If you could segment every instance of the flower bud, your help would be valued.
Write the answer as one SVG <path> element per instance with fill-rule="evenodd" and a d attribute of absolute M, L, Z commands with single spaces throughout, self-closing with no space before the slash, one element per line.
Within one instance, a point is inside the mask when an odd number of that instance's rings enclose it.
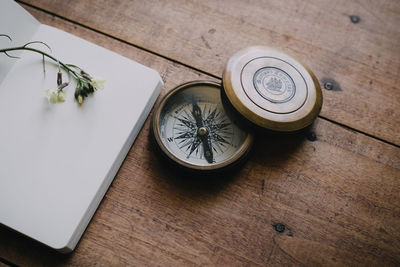
<path fill-rule="evenodd" d="M 80 91 L 77 89 L 74 94 L 75 99 L 78 100 L 79 94 L 80 96 Z"/>
<path fill-rule="evenodd" d="M 80 104 L 84 103 L 83 102 L 83 98 L 80 94 L 77 99 L 77 102 Z"/>
<path fill-rule="evenodd" d="M 91 94 L 94 92 L 94 85 L 93 87 L 92 83 L 88 83 L 88 93 Z"/>
<path fill-rule="evenodd" d="M 83 70 L 81 70 L 81 73 L 82 77 L 90 81 L 92 80 L 92 77 L 87 73 Z"/>
<path fill-rule="evenodd" d="M 88 80 L 91 80 L 91 77 L 90 76 L 86 74 L 82 74 L 82 78 L 83 77 Z"/>
<path fill-rule="evenodd" d="M 63 90 L 59 90 L 57 94 L 57 101 L 60 102 L 64 102 L 65 100 L 66 94 Z"/>
<path fill-rule="evenodd" d="M 66 87 L 66 85 L 67 87 L 69 83 L 67 82 L 65 83 L 63 83 L 58 86 L 58 90 L 60 90 Z"/>
<path fill-rule="evenodd" d="M 62 73 L 59 71 L 57 74 L 57 84 L 59 87 L 62 83 Z"/>

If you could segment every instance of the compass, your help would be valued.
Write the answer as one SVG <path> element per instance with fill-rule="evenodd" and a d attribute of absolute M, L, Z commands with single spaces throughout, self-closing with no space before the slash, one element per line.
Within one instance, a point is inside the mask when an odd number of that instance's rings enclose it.
<path fill-rule="evenodd" d="M 213 171 L 229 167 L 243 159 L 249 150 L 253 141 L 253 133 L 240 127 L 227 115 L 227 111 L 223 105 L 221 99 L 221 84 L 209 81 L 194 81 L 179 86 L 169 92 L 163 99 L 153 115 L 152 126 L 152 132 L 155 140 L 164 155 L 179 165 L 192 170 Z"/>
<path fill-rule="evenodd" d="M 291 132 L 300 130 L 306 127 L 312 123 L 320 112 L 322 105 L 322 92 L 318 81 L 312 71 L 297 60 L 290 56 L 278 50 L 264 46 L 255 46 L 243 49 L 234 54 L 228 61 L 225 67 L 222 78 L 224 91 L 229 101 L 237 112 L 246 119 L 258 127 L 264 128 L 271 131 L 282 132 Z"/>
<path fill-rule="evenodd" d="M 323 102 L 321 89 L 318 81 L 313 73 L 296 59 L 278 50 L 264 46 L 254 46 L 238 51 L 227 61 L 222 77 L 222 83 L 202 81 L 191 82 L 178 86 L 167 94 L 153 113 L 152 132 L 158 145 L 163 153 L 174 162 L 181 166 L 194 170 L 212 171 L 231 166 L 243 159 L 250 149 L 253 139 L 251 128 L 259 128 L 275 132 L 291 132 L 298 131 L 310 125 L 319 114 Z"/>

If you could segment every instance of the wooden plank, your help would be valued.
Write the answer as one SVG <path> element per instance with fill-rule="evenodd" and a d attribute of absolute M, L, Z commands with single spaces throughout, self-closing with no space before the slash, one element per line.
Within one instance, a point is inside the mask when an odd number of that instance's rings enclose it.
<path fill-rule="evenodd" d="M 262 1 L 257 0 L 247 1 L 188 1 L 184 0 L 166 1 L 155 0 L 151 1 L 81 1 L 23 0 L 26 2 L 95 29 L 219 77 L 228 58 L 239 49 L 252 45 L 262 44 L 279 48 L 291 54 L 310 66 L 322 83 L 332 78 L 337 84 L 332 91 L 324 90 L 324 103 L 321 116 L 396 144 L 400 146 L 400 136 L 398 132 L 400 121 L 400 99 L 399 95 L 400 67 L 400 2 L 395 0 L 379 1 L 337 1 L 323 0 L 303 1 L 299 0 L 283 1 L 276 0 Z M 361 20 L 356 24 L 351 22 L 349 15 L 357 15 Z"/>
<path fill-rule="evenodd" d="M 397 266 L 400 262 L 400 150 L 393 146 L 318 118 L 312 128 L 318 138 L 314 142 L 307 140 L 303 134 L 289 136 L 258 134 L 256 144 L 248 162 L 238 171 L 227 176 L 197 179 L 172 170 L 159 159 L 149 140 L 149 119 L 140 133 L 106 196 L 86 231 L 75 252 L 68 255 L 62 255 L 0 226 L 0 257 L 23 266 L 59 265 L 92 266 L 151 265 L 173 266 L 180 265 L 217 265 L 224 266 L 247 265 L 376 265 Z M 36 10 L 29 9 L 40 21 L 72 33 L 156 69 L 162 74 L 165 84 L 163 94 L 172 87 L 185 81 L 213 78 L 144 51 Z"/>

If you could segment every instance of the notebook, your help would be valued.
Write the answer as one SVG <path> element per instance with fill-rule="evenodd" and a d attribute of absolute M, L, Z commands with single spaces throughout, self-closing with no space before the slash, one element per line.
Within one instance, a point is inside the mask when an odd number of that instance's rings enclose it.
<path fill-rule="evenodd" d="M 52 54 L 64 62 L 74 64 L 84 69 L 93 76 L 101 77 L 106 81 L 104 85 L 105 89 L 97 91 L 80 106 L 74 99 L 75 84 L 70 76 L 71 84 L 65 90 L 67 94 L 65 103 L 50 104 L 45 97 L 45 89 L 56 88 L 57 64 L 46 59 L 46 71 L 44 75 L 41 55 L 27 51 L 8 53 L 21 59 L 8 58 L 5 54 L 0 54 L 0 223 L 61 252 L 69 252 L 74 249 L 133 143 L 163 86 L 162 80 L 156 71 L 101 47 L 65 32 L 40 23 L 14 1 L 4 0 L 0 2 L 0 33 L 6 34 L 13 38 L 12 42 L 4 37 L 0 37 L 0 48 L 22 45 L 30 41 L 39 40 L 48 44 L 52 49 Z M 44 45 L 36 44 L 31 46 L 47 51 Z M 64 82 L 69 77 L 64 72 Z"/>

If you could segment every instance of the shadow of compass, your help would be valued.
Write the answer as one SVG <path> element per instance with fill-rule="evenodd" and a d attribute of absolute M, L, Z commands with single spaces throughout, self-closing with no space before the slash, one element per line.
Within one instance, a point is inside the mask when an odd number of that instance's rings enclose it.
<path fill-rule="evenodd" d="M 285 165 L 285 161 L 288 161 L 301 148 L 303 143 L 308 139 L 311 132 L 312 126 L 310 126 L 299 131 L 287 133 L 273 132 L 262 129 L 257 129 L 255 132 L 255 140 L 253 152 L 250 160 L 266 166 L 278 165 L 283 166 Z"/>
<path fill-rule="evenodd" d="M 162 171 L 162 177 L 158 177 L 158 179 L 162 179 L 169 187 L 179 191 L 185 195 L 189 195 L 192 197 L 203 197 L 208 194 L 213 195 L 217 194 L 224 189 L 242 174 L 241 168 L 246 163 L 243 161 L 227 170 L 216 172 L 203 173 L 199 171 L 189 171 L 177 166 L 163 156 L 154 151 L 156 163 Z"/>
<path fill-rule="evenodd" d="M 155 166 L 158 170 L 159 175 L 157 179 L 162 179 L 162 183 L 165 183 L 173 191 L 178 192 L 183 196 L 192 198 L 211 199 L 236 184 L 240 184 L 242 180 L 248 179 L 247 174 L 253 171 L 251 170 L 261 165 L 267 168 L 272 168 L 278 166 L 284 166 L 308 138 L 312 125 L 300 131 L 289 133 L 281 133 L 260 129 L 255 129 L 255 140 L 253 146 L 248 155 L 235 165 L 221 171 L 205 173 L 198 171 L 189 171 L 178 166 L 158 151 L 158 147 L 151 141 L 151 149 L 155 157 Z"/>

